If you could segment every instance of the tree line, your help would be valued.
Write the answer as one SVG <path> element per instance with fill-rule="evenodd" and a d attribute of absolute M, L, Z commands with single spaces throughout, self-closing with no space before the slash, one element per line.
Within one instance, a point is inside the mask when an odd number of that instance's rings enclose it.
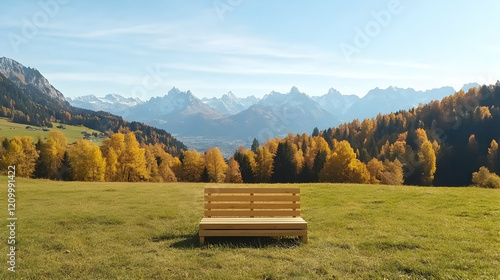
<path fill-rule="evenodd" d="M 177 156 L 170 154 L 164 144 L 139 143 L 134 133 L 115 133 L 98 146 L 88 140 L 79 140 L 69 146 L 63 134 L 54 130 L 45 141 L 34 142 L 28 137 L 17 137 L 3 140 L 0 152 L 4 166 L 18 161 L 23 176 L 64 180 L 99 181 L 209 182 L 246 183 L 278 183 L 319 182 L 430 185 L 469 185 L 473 183 L 488 187 L 500 187 L 500 158 L 498 154 L 498 145 L 500 121 L 500 82 L 494 85 L 471 89 L 467 93 L 460 91 L 453 95 L 410 110 L 378 116 L 372 119 L 358 120 L 322 131 L 315 129 L 310 136 L 305 133 L 301 135 L 290 134 L 284 138 L 269 139 L 261 145 L 255 138 L 250 149 L 241 147 L 226 161 L 217 147 L 201 153 L 186 149 Z"/>

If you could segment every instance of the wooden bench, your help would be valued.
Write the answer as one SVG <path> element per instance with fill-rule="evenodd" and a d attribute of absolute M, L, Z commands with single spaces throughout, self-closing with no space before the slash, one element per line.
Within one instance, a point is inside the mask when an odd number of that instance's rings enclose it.
<path fill-rule="evenodd" d="M 300 237 L 303 243 L 307 243 L 307 223 L 304 219 L 300 217 L 300 188 L 260 188 L 205 188 L 204 193 L 204 216 L 199 225 L 199 230 L 200 244 L 205 243 L 205 237 L 218 236 L 296 236 Z"/>

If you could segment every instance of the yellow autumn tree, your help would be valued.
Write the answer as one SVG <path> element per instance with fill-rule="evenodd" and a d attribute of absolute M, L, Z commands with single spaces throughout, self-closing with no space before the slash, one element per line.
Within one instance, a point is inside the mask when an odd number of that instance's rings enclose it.
<path fill-rule="evenodd" d="M 134 133 L 130 132 L 125 135 L 125 148 L 120 159 L 122 181 L 130 182 L 134 182 L 145 181 L 149 179 L 149 175 L 146 168 L 145 152 L 143 148 L 140 148 Z"/>
<path fill-rule="evenodd" d="M 58 172 L 62 162 L 65 153 L 67 148 L 67 140 L 64 134 L 57 130 L 55 130 L 50 132 L 47 138 L 47 141 L 42 145 L 40 153 L 41 160 L 47 171 L 48 178 L 52 179 L 56 179 L 58 176 Z"/>
<path fill-rule="evenodd" d="M 120 133 L 116 133 L 111 136 L 111 137 L 104 139 L 103 143 L 101 147 L 101 150 L 104 157 L 107 157 L 110 148 L 113 148 L 118 158 L 120 157 L 125 148 L 125 138 L 124 134 Z"/>
<path fill-rule="evenodd" d="M 226 175 L 225 182 L 228 183 L 243 183 L 242 176 L 240 170 L 240 168 L 238 162 L 233 158 L 235 157 L 231 157 L 228 163 L 227 173 Z"/>
<path fill-rule="evenodd" d="M 122 175 L 123 169 L 123 153 L 125 149 L 125 136 L 121 133 L 115 133 L 110 137 L 105 139 L 101 147 L 102 154 L 106 159 L 106 181 L 123 181 Z"/>
<path fill-rule="evenodd" d="M 354 159 L 349 163 L 348 170 L 348 178 L 347 182 L 354 183 L 358 183 L 362 184 L 369 183 L 370 178 L 370 174 L 365 164 L 359 160 L 358 159 Z"/>
<path fill-rule="evenodd" d="M 273 171 L 273 154 L 271 153 L 267 147 L 262 146 L 257 149 L 256 158 L 256 167 L 255 172 L 256 182 L 263 183 L 269 182 Z"/>
<path fill-rule="evenodd" d="M 484 106 L 479 106 L 475 108 L 473 115 L 474 120 L 477 122 L 481 121 L 488 118 L 491 118 L 491 113 L 488 107 Z"/>
<path fill-rule="evenodd" d="M 431 185 L 434 180 L 434 175 L 436 171 L 436 155 L 431 142 L 427 140 L 421 145 L 418 155 L 418 160 L 422 167 L 422 176 L 421 180 L 423 185 Z"/>
<path fill-rule="evenodd" d="M 106 159 L 105 158 L 106 163 L 105 176 L 105 180 L 109 182 L 116 181 L 118 180 L 118 158 L 117 154 L 111 146 L 108 150 L 108 153 Z"/>
<path fill-rule="evenodd" d="M 302 170 L 303 167 L 305 163 L 305 158 L 304 158 L 302 149 L 298 149 L 296 144 L 291 144 L 292 148 L 293 156 L 293 162 L 295 165 L 297 174 L 299 174 Z"/>
<path fill-rule="evenodd" d="M 205 160 L 202 154 L 193 150 L 183 151 L 182 168 L 182 177 L 181 175 L 183 181 L 196 182 L 200 182 L 201 175 L 203 171 L 205 164 Z"/>
<path fill-rule="evenodd" d="M 337 145 L 335 150 L 327 159 L 319 175 L 321 181 L 330 182 L 348 182 L 367 183 L 370 178 L 370 174 L 365 164 L 356 159 L 356 154 L 350 145 L 348 141 L 340 141 Z"/>
<path fill-rule="evenodd" d="M 399 158 L 403 157 L 406 153 L 407 149 L 406 148 L 406 143 L 407 142 L 398 140 L 393 144 L 390 147 L 390 160 L 393 161 L 398 158 Z"/>
<path fill-rule="evenodd" d="M 496 165 L 498 158 L 498 143 L 494 140 L 492 140 L 490 144 L 490 148 L 488 149 L 488 153 L 487 157 L 488 167 L 491 172 L 495 172 L 498 167 Z"/>
<path fill-rule="evenodd" d="M 98 146 L 94 144 L 90 141 L 83 139 L 82 140 L 78 140 L 69 148 L 68 153 L 69 158 L 73 169 L 73 176 L 75 180 L 80 181 L 104 181 L 105 173 L 106 170 L 105 165 L 106 163 Z"/>
<path fill-rule="evenodd" d="M 375 158 L 372 158 L 367 164 L 367 168 L 370 174 L 370 183 L 373 184 L 379 184 L 382 179 L 382 176 L 385 168 L 384 168 L 384 163 Z"/>
<path fill-rule="evenodd" d="M 424 129 L 418 128 L 416 131 L 417 144 L 419 148 L 420 147 L 427 141 L 428 141 L 428 137 L 426 131 Z"/>
<path fill-rule="evenodd" d="M 162 162 L 158 168 L 160 176 L 161 176 L 163 182 L 177 182 L 177 178 L 175 174 L 170 167 L 166 162 Z"/>
<path fill-rule="evenodd" d="M 154 182 L 162 182 L 163 180 L 160 174 L 159 169 L 157 157 L 155 155 L 155 149 L 153 145 L 149 144 L 150 145 L 142 145 L 141 149 L 142 148 L 143 148 L 145 152 L 145 158 L 146 172 L 148 173 L 149 181 Z"/>
<path fill-rule="evenodd" d="M 182 164 L 178 157 L 174 157 L 172 161 L 169 166 L 170 168 L 173 172 L 176 177 L 176 180 L 179 180 L 181 175 L 182 175 Z"/>
<path fill-rule="evenodd" d="M 403 164 L 397 159 L 396 158 L 393 162 L 386 160 L 384 163 L 384 171 L 382 175 L 382 177 L 380 181 L 381 184 L 392 185 L 402 185 L 404 181 L 403 170 Z"/>
<path fill-rule="evenodd" d="M 227 165 L 224 160 L 224 159 L 218 147 L 206 151 L 205 156 L 205 166 L 207 169 L 209 176 L 211 182 L 218 182 L 216 183 L 224 182 L 225 178 L 225 174 L 227 169 Z"/>
<path fill-rule="evenodd" d="M 2 157 L 3 164 L 5 167 L 15 165 L 16 176 L 21 177 L 31 177 L 35 169 L 36 161 L 39 156 L 38 152 L 33 142 L 33 138 L 26 136 L 21 137 L 15 136 L 9 141 L 9 145 L 5 153 Z"/>

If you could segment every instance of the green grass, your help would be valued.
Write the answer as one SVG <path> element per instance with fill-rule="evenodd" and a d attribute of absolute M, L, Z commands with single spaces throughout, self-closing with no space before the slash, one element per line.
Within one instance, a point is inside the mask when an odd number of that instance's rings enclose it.
<path fill-rule="evenodd" d="M 198 247 L 197 225 L 203 214 L 203 189 L 207 184 L 104 183 L 56 182 L 41 180 L 17 179 L 17 221 L 17 279 L 384 279 L 500 279 L 500 190 L 472 188 L 436 188 L 339 184 L 300 184 L 302 195 L 302 216 L 308 221 L 309 243 L 304 245 L 294 239 L 252 238 L 208 238 L 209 246 Z M 0 226 L 1 245 L 0 279 L 14 279 L 6 264 L 7 247 L 6 243 L 7 227 Z M 0 208 L 7 225 L 7 177 L 1 177 Z"/>
<path fill-rule="evenodd" d="M 82 126 L 78 126 L 64 125 L 65 129 L 60 129 L 56 127 L 60 125 L 59 123 L 52 123 L 54 128 L 49 128 L 49 131 L 42 131 L 40 127 L 30 126 L 37 130 L 29 130 L 25 128 L 29 125 L 23 124 L 13 123 L 9 120 L 5 118 L 0 118 L 0 137 L 6 137 L 10 139 L 16 136 L 28 136 L 32 137 L 36 142 L 38 138 L 45 139 L 49 134 L 51 130 L 57 130 L 61 131 L 66 137 L 69 143 L 73 143 L 75 141 L 83 138 L 82 131 L 86 131 L 91 134 L 94 132 L 101 133 L 99 132 Z M 98 144 L 102 143 L 103 139 L 92 137 L 90 139 Z"/>

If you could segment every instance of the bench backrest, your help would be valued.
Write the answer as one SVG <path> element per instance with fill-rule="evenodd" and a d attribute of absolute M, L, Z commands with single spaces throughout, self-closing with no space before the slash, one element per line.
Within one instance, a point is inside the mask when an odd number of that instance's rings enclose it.
<path fill-rule="evenodd" d="M 300 188 L 256 188 L 205 188 L 205 192 L 204 216 L 207 217 L 300 217 Z"/>

